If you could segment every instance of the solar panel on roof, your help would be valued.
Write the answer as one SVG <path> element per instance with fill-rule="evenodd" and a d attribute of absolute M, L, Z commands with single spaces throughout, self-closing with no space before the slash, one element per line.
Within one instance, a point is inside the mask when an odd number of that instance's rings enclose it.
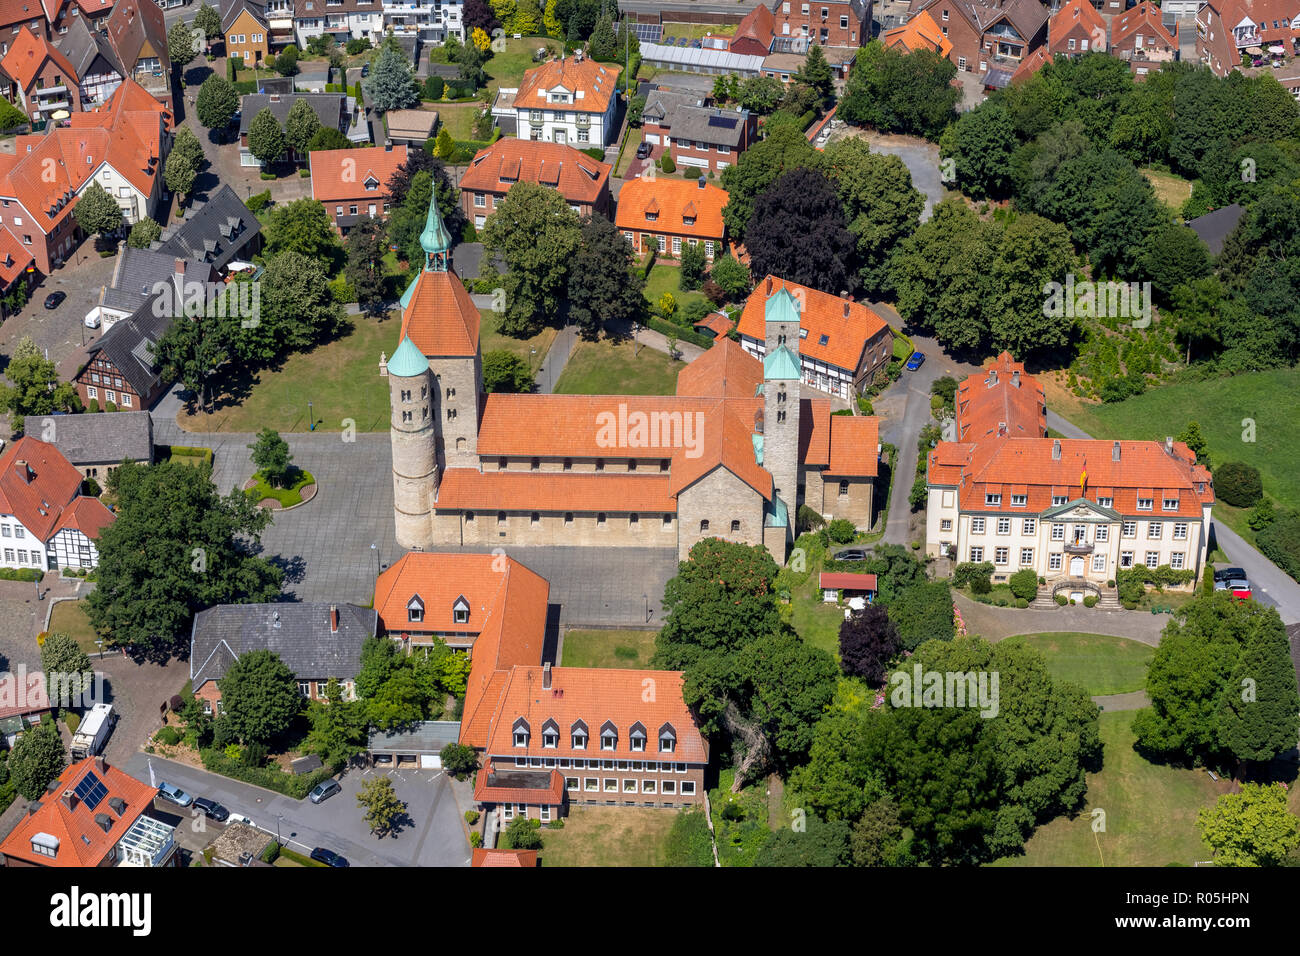
<path fill-rule="evenodd" d="M 107 795 L 107 789 L 93 772 L 88 772 L 76 787 L 74 792 L 78 799 L 84 803 L 90 811 L 95 810 L 99 804 Z"/>
<path fill-rule="evenodd" d="M 736 117 L 714 116 L 708 117 L 708 125 L 712 127 L 731 129 L 735 128 L 737 121 Z"/>

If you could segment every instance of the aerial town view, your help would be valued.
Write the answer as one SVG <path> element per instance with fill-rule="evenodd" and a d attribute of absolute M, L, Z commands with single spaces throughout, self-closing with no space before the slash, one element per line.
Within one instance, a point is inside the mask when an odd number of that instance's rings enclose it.
<path fill-rule="evenodd" d="M 39 0 L 0 0 L 0 863 L 67 890 L 78 867 L 155 886 L 142 870 L 316 867 L 622 868 L 887 867 L 898 874 L 975 867 L 1039 893 L 1069 867 L 1130 873 L 1104 917 L 1175 917 L 1174 927 L 1245 928 L 1222 869 L 1300 866 L 1300 0 Z M 1175 868 L 1216 898 L 1178 917 L 1132 878 L 1138 868 Z M 217 877 L 170 875 L 173 894 Z"/>

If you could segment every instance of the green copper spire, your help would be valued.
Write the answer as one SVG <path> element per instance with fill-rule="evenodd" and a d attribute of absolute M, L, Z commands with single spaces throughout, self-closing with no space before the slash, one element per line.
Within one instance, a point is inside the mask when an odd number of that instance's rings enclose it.
<path fill-rule="evenodd" d="M 447 271 L 449 250 L 451 246 L 451 238 L 443 222 L 437 200 L 436 188 L 434 188 L 431 197 L 429 210 L 424 229 L 420 236 L 420 244 L 426 255 L 425 271 Z"/>

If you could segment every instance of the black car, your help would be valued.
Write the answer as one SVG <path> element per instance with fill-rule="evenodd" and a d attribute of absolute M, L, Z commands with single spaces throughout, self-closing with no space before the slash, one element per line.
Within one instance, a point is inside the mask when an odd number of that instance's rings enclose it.
<path fill-rule="evenodd" d="M 201 797 L 196 797 L 193 802 L 193 806 L 201 811 L 208 818 L 218 822 L 223 822 L 227 820 L 230 815 L 228 810 L 222 805 L 210 799 Z"/>
<path fill-rule="evenodd" d="M 652 150 L 652 145 L 644 141 L 637 146 L 636 157 L 638 159 L 645 159 L 649 157 Z"/>
<path fill-rule="evenodd" d="M 833 558 L 838 561 L 864 561 L 868 558 L 865 551 L 861 549 L 847 549 L 836 553 Z"/>
<path fill-rule="evenodd" d="M 370 65 L 368 62 L 362 65 L 360 77 L 365 78 L 369 76 L 370 69 Z"/>
<path fill-rule="evenodd" d="M 312 850 L 310 854 L 310 858 L 331 867 L 347 867 L 350 865 L 346 858 L 328 849 L 317 847 Z"/>
<path fill-rule="evenodd" d="M 62 291 L 56 291 L 47 296 L 44 302 L 44 308 L 48 310 L 56 309 L 66 298 L 66 293 Z"/>
<path fill-rule="evenodd" d="M 1232 580 L 1247 579 L 1247 574 L 1241 567 L 1228 567 L 1215 570 L 1213 578 L 1216 583 L 1224 581 Z"/>

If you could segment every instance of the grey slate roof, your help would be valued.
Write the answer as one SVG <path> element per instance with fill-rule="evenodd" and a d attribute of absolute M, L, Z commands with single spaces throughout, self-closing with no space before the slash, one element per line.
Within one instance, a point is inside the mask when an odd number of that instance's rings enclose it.
<path fill-rule="evenodd" d="M 371 734 L 369 741 L 369 750 L 373 753 L 439 753 L 448 743 L 458 743 L 461 723 L 457 721 L 422 721 L 409 730 L 383 732 L 377 731 Z"/>
<path fill-rule="evenodd" d="M 246 94 L 241 100 L 240 135 L 246 134 L 253 120 L 263 108 L 269 108 L 279 124 L 283 127 L 292 106 L 298 99 L 306 99 L 314 109 L 322 126 L 334 128 L 346 134 L 350 125 L 346 107 L 347 97 L 340 93 L 314 93 L 268 94 Z"/>
<path fill-rule="evenodd" d="M 149 411 L 120 411 L 112 414 L 59 416 L 54 418 L 53 443 L 72 465 L 79 468 L 88 465 L 119 463 L 124 459 L 135 461 L 152 462 L 153 442 L 152 420 Z"/>
<path fill-rule="evenodd" d="M 643 111 L 643 118 L 651 121 L 660 120 L 673 112 L 675 108 L 683 106 L 702 107 L 704 103 L 703 95 L 686 92 L 659 90 L 655 89 L 646 94 L 646 101 Z"/>
<path fill-rule="evenodd" d="M 173 259 L 177 257 L 205 262 L 218 271 L 222 270 L 234 259 L 240 256 L 260 233 L 260 223 L 229 185 L 223 184 L 205 203 L 195 204 L 184 220 L 174 227 L 164 232 L 160 243 L 155 245 L 155 250 Z"/>
<path fill-rule="evenodd" d="M 742 140 L 748 116 L 747 111 L 687 106 L 681 106 L 670 112 L 669 123 L 674 140 L 685 140 L 738 147 Z"/>
<path fill-rule="evenodd" d="M 151 350 L 165 334 L 172 321 L 167 309 L 154 309 L 156 296 L 149 296 L 132 315 L 120 320 L 100 339 L 87 349 L 91 362 L 100 351 L 117 369 L 139 396 L 149 395 L 161 380 Z"/>
<path fill-rule="evenodd" d="M 1186 223 L 1205 243 L 1214 256 L 1221 253 L 1226 237 L 1235 229 L 1245 212 L 1244 207 L 1236 202 L 1191 220 Z"/>
<path fill-rule="evenodd" d="M 179 255 L 157 249 L 142 249 L 125 246 L 120 250 L 111 285 L 105 290 L 101 305 L 118 311 L 133 312 L 149 297 L 157 283 L 168 281 L 175 273 L 175 260 Z M 186 277 L 199 281 L 206 281 L 212 277 L 209 264 L 186 256 L 179 256 L 186 259 Z"/>
<path fill-rule="evenodd" d="M 227 31 L 230 26 L 238 16 L 241 10 L 247 9 L 255 18 L 263 24 L 268 23 L 264 4 L 255 2 L 251 0 L 223 0 L 220 6 L 223 33 Z"/>
<path fill-rule="evenodd" d="M 201 612 L 195 617 L 192 629 L 190 663 L 192 686 L 196 691 L 207 681 L 220 680 L 238 657 L 255 650 L 269 650 L 277 654 L 299 679 L 354 679 L 359 668 L 361 648 L 364 640 L 377 634 L 377 611 L 348 604 L 336 604 L 340 621 L 337 631 L 332 633 L 330 627 L 330 605 L 323 603 L 274 603 L 270 604 L 219 605 Z"/>
<path fill-rule="evenodd" d="M 88 75 L 103 72 L 105 65 L 122 78 L 126 73 L 106 34 L 91 30 L 85 17 L 78 17 L 73 19 L 59 45 L 59 49 L 74 69 L 77 80 L 82 80 Z M 103 62 L 95 68 L 96 58 L 102 58 Z"/>

